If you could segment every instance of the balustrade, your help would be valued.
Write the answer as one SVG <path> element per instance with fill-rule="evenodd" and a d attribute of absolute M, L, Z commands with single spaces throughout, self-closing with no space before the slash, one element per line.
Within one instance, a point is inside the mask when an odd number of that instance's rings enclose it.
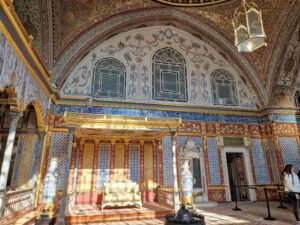
<path fill-rule="evenodd" d="M 8 216 L 24 209 L 30 206 L 33 206 L 33 195 L 32 188 L 29 188 L 25 189 L 11 191 L 7 191 L 5 195 L 5 200 L 4 204 L 5 208 L 4 212 L 4 216 Z"/>

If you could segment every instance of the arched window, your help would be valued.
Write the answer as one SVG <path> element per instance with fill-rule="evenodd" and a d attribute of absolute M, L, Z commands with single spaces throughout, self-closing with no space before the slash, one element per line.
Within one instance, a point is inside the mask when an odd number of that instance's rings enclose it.
<path fill-rule="evenodd" d="M 154 54 L 153 59 L 152 66 L 153 86 L 152 84 L 153 92 L 153 99 L 159 100 L 174 101 L 187 101 L 188 97 L 187 92 L 187 80 L 186 63 L 183 57 L 180 53 L 175 50 L 171 48 L 164 48 L 159 50 Z"/>
<path fill-rule="evenodd" d="M 238 100 L 235 81 L 233 75 L 229 72 L 223 69 L 218 69 L 214 71 L 213 71 L 211 75 L 211 84 L 213 99 L 213 104 L 216 105 L 221 105 L 236 106 L 240 104 L 238 104 Z"/>
<path fill-rule="evenodd" d="M 125 99 L 125 92 L 126 70 L 124 65 L 119 61 L 113 58 L 105 58 L 96 62 L 94 69 L 93 83 L 92 92 L 92 96 L 102 98 L 114 98 Z"/>

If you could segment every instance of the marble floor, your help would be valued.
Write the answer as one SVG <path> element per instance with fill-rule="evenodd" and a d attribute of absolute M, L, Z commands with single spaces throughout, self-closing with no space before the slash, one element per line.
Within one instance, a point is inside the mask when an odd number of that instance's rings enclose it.
<path fill-rule="evenodd" d="M 267 210 L 265 202 L 244 202 L 239 204 L 239 208 L 243 211 L 233 211 L 234 203 L 221 203 L 217 205 L 219 206 L 209 208 L 199 209 L 199 211 L 205 215 L 206 225 L 295 225 L 296 222 L 292 213 L 291 207 L 289 204 L 285 204 L 289 209 L 277 209 L 278 202 L 271 202 L 271 216 L 276 218 L 276 221 L 267 221 L 262 218 L 267 216 Z M 163 220 L 153 219 L 155 220 L 122 221 L 118 222 L 98 223 L 86 223 L 89 225 L 162 225 L 164 224 Z"/>

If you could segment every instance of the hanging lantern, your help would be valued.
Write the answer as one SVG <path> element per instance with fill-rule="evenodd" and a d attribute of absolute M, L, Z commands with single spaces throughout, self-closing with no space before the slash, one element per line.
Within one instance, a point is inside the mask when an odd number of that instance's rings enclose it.
<path fill-rule="evenodd" d="M 235 45 L 238 49 L 239 52 L 251 52 L 261 47 L 266 45 L 266 37 L 263 26 L 262 19 L 262 13 L 255 4 L 247 4 L 246 0 L 242 0 L 242 5 L 235 10 L 233 21 L 235 40 Z"/>

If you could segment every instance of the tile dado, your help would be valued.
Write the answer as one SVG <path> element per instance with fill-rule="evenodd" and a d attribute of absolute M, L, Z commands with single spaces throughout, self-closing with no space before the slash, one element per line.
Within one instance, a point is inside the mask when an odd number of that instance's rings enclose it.
<path fill-rule="evenodd" d="M 182 118 L 183 120 L 190 121 L 218 122 L 233 123 L 261 124 L 268 122 L 286 122 L 295 123 L 297 122 L 295 114 L 272 114 L 272 117 L 267 115 L 261 116 L 250 116 L 230 114 L 222 114 L 214 109 L 212 109 L 212 113 L 194 112 L 172 111 L 168 110 L 148 109 L 134 108 L 110 107 L 94 106 L 68 105 L 51 105 L 51 111 L 55 114 L 63 114 L 65 111 L 70 112 L 84 113 L 91 114 L 104 114 L 117 115 L 136 116 L 159 117 L 163 118 L 168 117 Z"/>
<path fill-rule="evenodd" d="M 220 122 L 209 122 L 203 121 L 205 122 L 195 121 L 183 121 L 181 125 L 178 127 L 177 132 L 182 133 L 216 135 L 249 135 L 253 136 L 274 135 L 272 134 L 281 135 L 298 135 L 298 131 L 296 123 L 284 122 L 280 122 L 261 124 L 250 124 L 240 123 L 226 122 L 228 123 Z M 62 115 L 52 115 L 50 118 L 50 129 L 57 129 L 66 128 L 66 124 L 64 123 Z"/>

